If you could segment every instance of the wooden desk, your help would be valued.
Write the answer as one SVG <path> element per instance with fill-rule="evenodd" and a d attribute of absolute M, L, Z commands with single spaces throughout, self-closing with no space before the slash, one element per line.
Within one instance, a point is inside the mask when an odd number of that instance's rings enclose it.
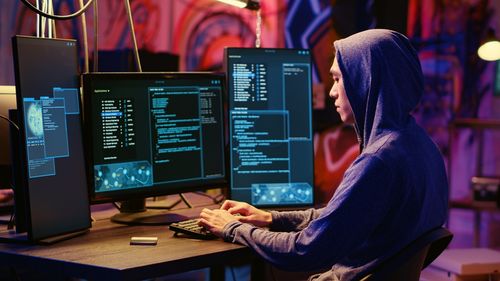
<path fill-rule="evenodd" d="M 243 246 L 224 242 L 220 239 L 208 241 L 177 237 L 165 226 L 129 226 L 112 223 L 106 218 L 93 223 L 90 233 L 51 245 L 0 244 L 0 264 L 12 266 L 15 268 L 31 270 L 54 274 L 58 276 L 82 278 L 92 280 L 139 280 L 208 267 L 215 268 L 227 265 L 249 262 L 253 257 L 251 250 Z M 131 236 L 157 236 L 159 240 L 157 246 L 133 246 L 128 244 Z M 198 207 L 189 210 L 198 214 L 202 207 Z"/>

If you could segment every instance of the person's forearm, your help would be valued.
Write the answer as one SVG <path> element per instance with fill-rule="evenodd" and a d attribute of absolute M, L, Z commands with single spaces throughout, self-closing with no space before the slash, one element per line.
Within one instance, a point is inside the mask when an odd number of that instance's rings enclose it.
<path fill-rule="evenodd" d="M 302 211 L 291 211 L 283 212 L 271 211 L 272 218 L 272 222 L 269 228 L 273 231 L 298 231 L 305 228 L 313 219 L 317 218 L 320 214 L 322 209 L 310 209 Z"/>
<path fill-rule="evenodd" d="M 330 247 L 329 243 L 315 243 L 314 239 L 320 237 L 319 233 L 311 229 L 309 232 L 302 231 L 298 232 L 282 232 L 272 231 L 257 227 L 253 225 L 239 222 L 231 222 L 224 227 L 223 234 L 223 239 L 227 242 L 238 243 L 250 247 L 260 256 L 267 261 L 284 270 L 300 271 L 313 270 L 325 267 L 329 262 L 336 259 L 334 254 L 332 258 L 332 253 L 325 253 L 323 249 L 324 245 Z M 332 242 L 332 239 L 327 240 Z"/>

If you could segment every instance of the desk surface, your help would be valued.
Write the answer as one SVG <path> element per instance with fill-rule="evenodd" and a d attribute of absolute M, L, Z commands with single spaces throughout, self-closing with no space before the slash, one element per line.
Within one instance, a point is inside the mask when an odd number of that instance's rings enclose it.
<path fill-rule="evenodd" d="M 93 223 L 91 230 L 84 235 L 50 245 L 0 244 L 0 264 L 15 266 L 48 272 L 57 272 L 62 275 L 95 280 L 138 280 L 207 267 L 249 261 L 252 257 L 251 251 L 243 246 L 224 242 L 220 239 L 207 241 L 181 237 L 174 237 L 174 233 L 165 226 L 129 226 L 112 223 L 107 219 L 101 219 Z M 129 245 L 131 236 L 158 236 L 158 244 L 154 246 L 147 246 Z M 202 207 L 196 207 L 188 211 L 199 214 Z"/>

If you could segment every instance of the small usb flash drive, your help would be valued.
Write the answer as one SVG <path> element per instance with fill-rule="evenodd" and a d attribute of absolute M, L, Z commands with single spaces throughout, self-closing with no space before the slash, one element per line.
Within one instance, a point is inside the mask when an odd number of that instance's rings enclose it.
<path fill-rule="evenodd" d="M 130 245 L 156 245 L 158 240 L 158 237 L 131 237 L 130 241 Z"/>

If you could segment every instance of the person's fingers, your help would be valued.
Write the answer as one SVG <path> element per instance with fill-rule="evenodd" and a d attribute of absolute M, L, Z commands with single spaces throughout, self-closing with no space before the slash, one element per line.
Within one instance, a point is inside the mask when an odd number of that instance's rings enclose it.
<path fill-rule="evenodd" d="M 206 208 L 204 208 L 203 210 L 202 208 L 202 213 L 204 213 L 210 215 L 214 213 L 214 211 L 210 209 Z"/>
<path fill-rule="evenodd" d="M 247 215 L 248 214 L 248 210 L 243 206 L 240 205 L 232 207 L 227 210 L 230 214 L 236 214 L 238 213 L 243 215 Z"/>
<path fill-rule="evenodd" d="M 202 212 L 202 214 L 201 212 L 199 216 L 200 218 L 201 219 L 208 219 L 209 217 L 207 214 Z"/>
<path fill-rule="evenodd" d="M 228 211 L 232 214 L 239 213 L 242 215 L 248 215 L 252 213 L 254 209 L 252 206 L 246 203 L 239 202 L 239 203 L 235 205 L 228 209 Z"/>
<path fill-rule="evenodd" d="M 202 210 L 200 214 L 200 217 L 206 219 L 211 218 L 209 217 L 213 216 L 213 214 L 212 210 L 206 209 L 206 208 Z"/>
<path fill-rule="evenodd" d="M 198 226 L 199 225 L 206 228 L 206 229 L 210 229 L 210 227 L 211 227 L 209 223 L 206 219 L 202 218 L 200 218 L 198 222 Z"/>
<path fill-rule="evenodd" d="M 226 200 L 219 209 L 226 210 L 232 207 L 236 204 L 236 201 L 230 200 Z"/>

